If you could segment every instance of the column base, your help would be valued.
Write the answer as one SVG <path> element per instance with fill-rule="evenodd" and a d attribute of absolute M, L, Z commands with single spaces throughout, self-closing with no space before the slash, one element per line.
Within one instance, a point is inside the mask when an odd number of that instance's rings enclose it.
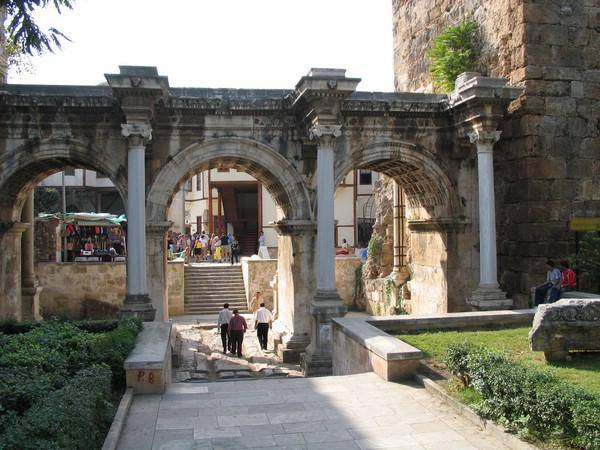
<path fill-rule="evenodd" d="M 303 369 L 306 376 L 324 376 L 332 374 L 332 356 L 331 352 L 332 346 L 331 323 L 331 319 L 335 317 L 343 317 L 347 311 L 347 307 L 342 303 L 338 293 L 334 290 L 330 291 L 317 290 L 313 301 L 310 307 L 310 312 L 314 319 L 311 344 L 307 347 L 306 352 L 302 358 L 301 363 Z"/>
<path fill-rule="evenodd" d="M 467 303 L 477 310 L 482 311 L 501 310 L 510 309 L 513 305 L 513 300 L 506 298 L 506 293 L 498 288 L 497 286 L 479 286 L 473 293 L 471 297 L 467 299 Z"/>
<path fill-rule="evenodd" d="M 274 338 L 275 349 L 276 353 L 283 363 L 299 364 L 301 360 L 301 354 L 305 352 L 306 348 L 309 344 L 309 336 L 297 336 L 299 337 L 292 336 L 292 338 L 285 343 L 280 337 Z"/>
<path fill-rule="evenodd" d="M 35 321 L 39 321 L 43 319 L 39 310 L 39 300 L 41 292 L 44 289 L 35 282 L 23 284 L 21 291 L 22 293 L 22 320 Z"/>
<path fill-rule="evenodd" d="M 145 322 L 149 322 L 154 321 L 156 314 L 156 310 L 152 304 L 150 297 L 147 295 L 132 295 L 128 294 L 118 314 L 119 319 L 134 317 L 139 318 Z"/>

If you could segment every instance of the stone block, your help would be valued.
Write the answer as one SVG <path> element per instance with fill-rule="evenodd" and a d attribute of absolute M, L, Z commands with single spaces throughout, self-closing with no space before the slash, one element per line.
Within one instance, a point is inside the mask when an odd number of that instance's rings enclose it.
<path fill-rule="evenodd" d="M 137 336 L 135 347 L 125 361 L 124 366 L 126 374 L 127 387 L 132 387 L 135 393 L 164 393 L 166 386 L 170 383 L 171 373 L 171 348 L 170 341 L 172 324 L 161 322 L 144 322 L 142 331 Z"/>
<path fill-rule="evenodd" d="M 539 306 L 534 318 L 533 326 L 529 334 L 530 347 L 534 351 L 543 351 L 548 361 L 564 360 L 570 351 L 600 351 L 600 297 L 592 299 L 564 299 L 552 304 Z"/>
<path fill-rule="evenodd" d="M 527 160 L 527 175 L 532 178 L 544 178 L 549 179 L 564 178 L 566 175 L 566 165 L 564 159 L 531 158 Z"/>
<path fill-rule="evenodd" d="M 560 24 L 560 17 L 554 5 L 550 6 L 545 3 L 524 3 L 523 6 L 524 21 L 531 24 Z"/>

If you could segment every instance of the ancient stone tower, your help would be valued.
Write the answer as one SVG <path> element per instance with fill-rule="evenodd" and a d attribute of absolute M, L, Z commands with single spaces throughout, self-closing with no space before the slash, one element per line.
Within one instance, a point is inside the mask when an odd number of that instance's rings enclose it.
<path fill-rule="evenodd" d="M 483 53 L 479 69 L 484 75 L 508 78 L 510 84 L 524 87 L 524 93 L 512 103 L 502 125 L 502 137 L 494 152 L 498 240 L 499 278 L 502 286 L 522 307 L 531 287 L 544 278 L 544 258 L 571 257 L 575 251 L 575 233 L 569 229 L 569 221 L 574 217 L 600 217 L 600 44 L 600 0 L 393 0 L 395 87 L 397 91 L 432 91 L 425 53 L 433 38 L 446 27 L 467 19 L 475 20 L 480 25 Z"/>

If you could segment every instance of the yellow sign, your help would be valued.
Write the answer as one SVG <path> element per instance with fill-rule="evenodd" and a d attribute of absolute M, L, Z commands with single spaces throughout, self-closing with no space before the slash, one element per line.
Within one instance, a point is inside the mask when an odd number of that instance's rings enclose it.
<path fill-rule="evenodd" d="M 600 231 L 600 217 L 573 217 L 570 222 L 570 229 L 573 231 Z"/>

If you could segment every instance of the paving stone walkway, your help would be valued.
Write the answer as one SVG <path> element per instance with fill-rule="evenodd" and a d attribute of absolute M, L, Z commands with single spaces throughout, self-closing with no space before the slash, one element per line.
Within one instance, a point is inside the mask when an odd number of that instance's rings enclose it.
<path fill-rule="evenodd" d="M 183 383 L 172 384 L 164 395 L 140 395 L 134 397 L 118 448 L 122 450 L 145 449 L 168 450 L 261 448 L 270 449 L 422 449 L 489 449 L 497 450 L 507 448 L 430 395 L 422 388 L 413 383 L 395 383 L 385 382 L 373 373 L 355 375 L 317 378 L 277 379 L 271 378 L 199 384 Z"/>
<path fill-rule="evenodd" d="M 177 348 L 176 352 L 179 356 L 179 364 L 174 369 L 173 378 L 174 382 L 191 383 L 197 383 L 237 379 L 275 377 L 301 377 L 302 373 L 299 366 L 282 363 L 272 351 L 261 351 L 254 327 L 252 315 L 244 315 L 249 327 L 243 342 L 243 358 L 228 354 L 224 355 L 220 335 L 216 327 L 216 317 L 202 316 L 175 319 L 174 324 L 177 334 Z M 273 350 L 272 333 L 269 333 L 270 341 L 269 348 Z"/>

